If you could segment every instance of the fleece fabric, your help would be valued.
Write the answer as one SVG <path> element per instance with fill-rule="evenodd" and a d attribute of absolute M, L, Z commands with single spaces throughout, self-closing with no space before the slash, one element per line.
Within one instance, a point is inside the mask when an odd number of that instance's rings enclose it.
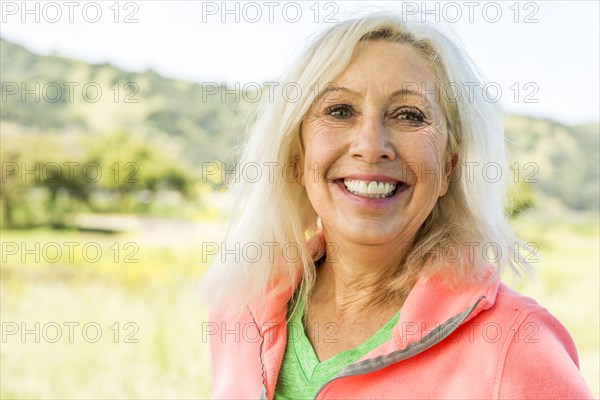
<path fill-rule="evenodd" d="M 578 357 L 573 340 L 563 325 L 536 301 L 512 290 L 498 280 L 455 290 L 438 276 L 418 280 L 405 301 L 398 321 L 392 332 L 391 339 L 378 346 L 324 384 L 316 395 L 316 399 L 587 399 L 594 398 L 579 370 Z M 214 399 L 273 399 L 275 389 L 287 342 L 286 310 L 293 290 L 272 297 L 264 308 L 248 307 L 247 313 L 235 319 L 227 319 L 222 312 L 212 310 L 209 317 L 212 372 L 212 395 Z"/>

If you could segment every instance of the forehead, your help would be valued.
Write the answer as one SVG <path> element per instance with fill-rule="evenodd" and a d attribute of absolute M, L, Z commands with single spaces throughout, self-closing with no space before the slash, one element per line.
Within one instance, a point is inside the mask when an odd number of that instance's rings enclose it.
<path fill-rule="evenodd" d="M 400 89 L 411 88 L 418 88 L 426 92 L 434 90 L 436 79 L 433 70 L 423 55 L 416 49 L 409 44 L 397 43 L 381 40 L 360 43 L 355 50 L 352 60 L 345 70 L 335 79 L 336 83 L 362 93 L 377 89 L 382 92 L 394 92 Z"/>

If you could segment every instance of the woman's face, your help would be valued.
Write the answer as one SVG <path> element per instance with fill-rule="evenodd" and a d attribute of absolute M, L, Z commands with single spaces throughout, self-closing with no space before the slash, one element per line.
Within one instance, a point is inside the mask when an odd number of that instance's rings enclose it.
<path fill-rule="evenodd" d="M 307 114 L 302 124 L 301 133 L 304 149 L 302 180 L 311 203 L 322 221 L 325 233 L 329 240 L 339 238 L 366 245 L 409 244 L 439 198 L 447 192 L 452 160 L 447 152 L 448 134 L 434 75 L 421 55 L 410 46 L 382 41 L 362 43 L 352 61 L 340 76 L 328 84 Z"/>

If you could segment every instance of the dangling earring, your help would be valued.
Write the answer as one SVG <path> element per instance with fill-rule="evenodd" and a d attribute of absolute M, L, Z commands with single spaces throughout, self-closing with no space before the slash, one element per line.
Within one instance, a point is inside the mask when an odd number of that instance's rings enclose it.
<path fill-rule="evenodd" d="M 323 229 L 322 224 L 321 218 L 317 216 L 316 223 L 318 229 L 321 230 Z"/>

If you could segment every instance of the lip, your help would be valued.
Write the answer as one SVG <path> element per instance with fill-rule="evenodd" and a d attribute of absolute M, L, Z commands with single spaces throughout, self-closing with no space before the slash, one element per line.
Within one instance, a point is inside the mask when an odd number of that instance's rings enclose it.
<path fill-rule="evenodd" d="M 381 211 L 385 209 L 402 198 L 404 198 L 411 186 L 394 178 L 383 175 L 352 175 L 336 179 L 332 182 L 350 202 L 363 208 L 370 209 L 376 211 Z M 381 198 L 371 198 L 357 195 L 348 191 L 343 181 L 345 179 L 350 179 L 396 183 L 402 186 L 398 186 L 395 193 L 391 197 Z"/>
<path fill-rule="evenodd" d="M 374 181 L 388 183 L 397 183 L 401 182 L 406 184 L 406 182 L 396 178 L 385 175 L 378 174 L 372 175 L 374 174 L 353 174 L 334 179 L 334 181 L 343 181 L 344 179 L 357 180 L 370 181 Z"/>

